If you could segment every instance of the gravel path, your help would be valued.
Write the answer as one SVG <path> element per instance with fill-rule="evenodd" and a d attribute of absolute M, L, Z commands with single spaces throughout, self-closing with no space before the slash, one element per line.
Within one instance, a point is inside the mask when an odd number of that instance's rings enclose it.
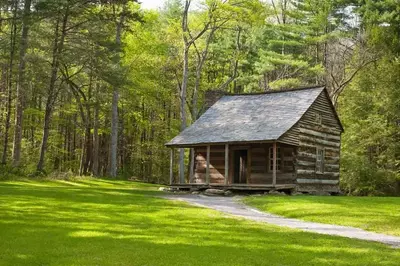
<path fill-rule="evenodd" d="M 247 206 L 239 201 L 240 197 L 210 197 L 202 195 L 169 195 L 164 198 L 184 201 L 191 204 L 212 209 L 235 216 L 254 221 L 263 222 L 275 225 L 288 227 L 316 233 L 339 236 L 358 239 L 379 242 L 390 245 L 397 248 L 400 248 L 400 237 L 393 236 L 382 234 L 365 231 L 357 228 L 344 226 L 308 222 L 295 219 L 287 218 L 259 211 L 253 208 Z"/>

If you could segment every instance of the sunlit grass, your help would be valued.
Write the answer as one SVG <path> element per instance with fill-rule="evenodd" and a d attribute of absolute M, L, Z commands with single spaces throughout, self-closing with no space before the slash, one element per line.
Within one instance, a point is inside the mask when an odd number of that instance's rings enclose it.
<path fill-rule="evenodd" d="M 365 230 L 400 236 L 400 197 L 341 197 L 309 196 L 283 197 L 267 196 L 265 197 L 249 197 L 245 199 L 245 203 L 249 204 L 261 210 L 288 217 L 317 222 L 357 227 Z"/>
<path fill-rule="evenodd" d="M 332 237 L 308 233 L 225 217 L 217 212 L 159 198 L 160 193 L 152 185 L 122 181 L 95 180 L 82 180 L 74 182 L 59 181 L 23 182 L 0 182 L 0 265 L 320 265 L 324 264 L 343 265 L 397 265 L 400 260 L 400 251 L 381 244 L 336 237 Z"/>

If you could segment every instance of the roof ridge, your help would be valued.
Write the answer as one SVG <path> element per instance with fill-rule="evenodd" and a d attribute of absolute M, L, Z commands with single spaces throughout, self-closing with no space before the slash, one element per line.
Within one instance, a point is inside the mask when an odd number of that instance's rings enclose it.
<path fill-rule="evenodd" d="M 244 96 L 261 95 L 270 94 L 287 92 L 304 90 L 320 88 L 325 88 L 325 85 L 324 85 L 320 84 L 322 85 L 317 85 L 302 87 L 293 88 L 274 90 L 262 92 L 246 93 L 227 93 L 223 95 L 225 96 Z"/>

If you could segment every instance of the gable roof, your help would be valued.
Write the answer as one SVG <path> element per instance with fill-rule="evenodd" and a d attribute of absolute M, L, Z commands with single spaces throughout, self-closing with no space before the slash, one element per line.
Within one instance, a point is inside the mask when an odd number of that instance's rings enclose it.
<path fill-rule="evenodd" d="M 224 96 L 210 108 L 194 123 L 165 145 L 167 146 L 186 146 L 203 144 L 234 143 L 270 141 L 277 140 L 297 123 L 318 97 L 325 89 L 324 87 L 309 88 L 286 91 L 280 91 L 261 94 L 234 95 Z"/>

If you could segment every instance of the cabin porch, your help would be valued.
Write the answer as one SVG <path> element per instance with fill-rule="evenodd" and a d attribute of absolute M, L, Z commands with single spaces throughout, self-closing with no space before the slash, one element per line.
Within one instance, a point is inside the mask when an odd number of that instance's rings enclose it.
<path fill-rule="evenodd" d="M 233 184 L 229 185 L 221 184 L 193 184 L 186 183 L 184 184 L 173 184 L 169 186 L 172 188 L 177 189 L 185 191 L 186 190 L 205 190 L 210 188 L 213 189 L 221 189 L 235 191 L 261 192 L 269 191 L 273 190 L 284 191 L 289 191 L 297 187 L 295 184 L 283 184 L 271 185 L 265 184 L 267 185 L 261 184 Z"/>
<path fill-rule="evenodd" d="M 295 156 L 297 148 L 294 146 L 276 142 L 270 142 L 268 143 L 225 144 L 185 147 L 190 149 L 189 168 L 185 168 L 179 167 L 178 171 L 175 171 L 174 153 L 175 149 L 171 148 L 171 160 L 170 183 L 171 187 L 186 189 L 196 188 L 200 189 L 213 188 L 220 188 L 234 190 L 260 190 L 283 189 L 291 189 L 295 187 L 296 174 L 295 173 Z"/>

